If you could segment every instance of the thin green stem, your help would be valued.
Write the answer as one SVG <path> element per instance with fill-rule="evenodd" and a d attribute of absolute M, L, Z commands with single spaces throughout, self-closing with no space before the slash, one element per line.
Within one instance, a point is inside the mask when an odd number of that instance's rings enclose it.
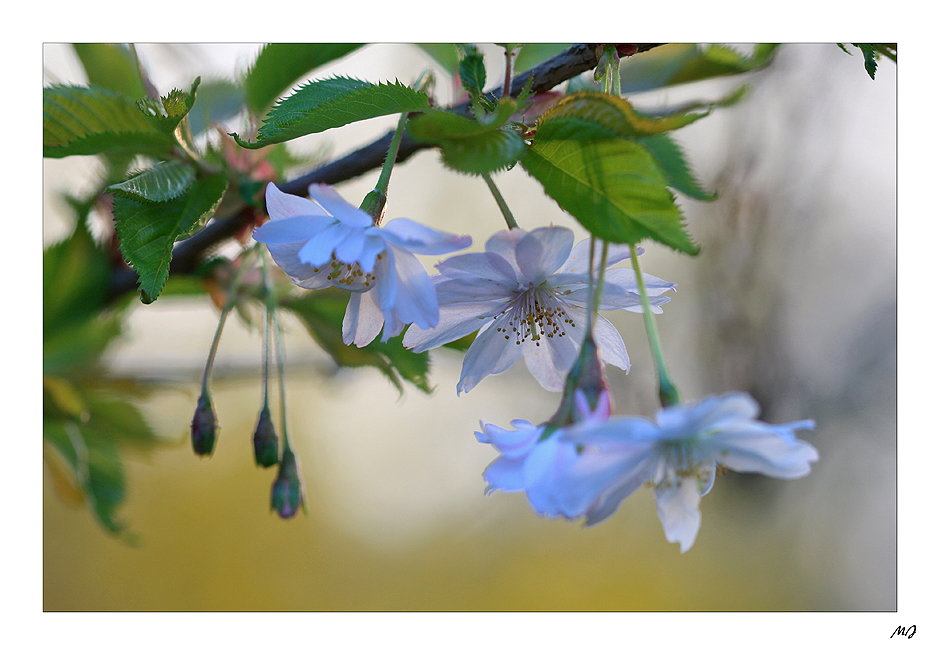
<path fill-rule="evenodd" d="M 286 402 L 284 362 L 284 355 L 280 322 L 276 311 L 273 312 L 274 334 L 274 338 L 276 346 L 279 384 L 279 392 L 280 410 L 285 452 L 291 450 L 289 442 L 287 426 L 287 406 Z"/>
<path fill-rule="evenodd" d="M 405 125 L 407 121 L 407 114 L 403 113 L 400 118 L 392 139 L 387 156 L 375 188 L 385 195 L 387 195 L 391 174 L 403 135 Z"/>
<path fill-rule="evenodd" d="M 237 296 L 237 289 L 244 273 L 248 268 L 247 264 L 260 244 L 257 244 L 245 252 L 241 263 L 227 292 L 226 302 L 222 309 L 207 359 L 202 380 L 202 392 L 206 394 L 208 387 L 208 382 L 214 362 L 224 325 L 228 315 L 235 304 Z"/>
<path fill-rule="evenodd" d="M 590 320 L 592 328 L 596 322 L 596 318 L 600 309 L 603 290 L 605 272 L 607 264 L 609 244 L 607 241 L 602 241 L 601 256 L 593 294 Z M 592 257 L 592 268 L 593 266 L 593 255 Z"/>
<path fill-rule="evenodd" d="M 482 176 L 498 205 L 508 226 L 510 229 L 519 227 L 503 197 L 489 174 L 484 173 Z"/>
<path fill-rule="evenodd" d="M 671 380 L 666 369 L 665 362 L 657 329 L 654 322 L 651 306 L 639 263 L 635 244 L 630 244 L 631 257 L 643 309 L 644 320 L 652 355 L 657 371 L 659 390 L 659 397 L 661 405 L 665 407 L 679 403 L 679 394 L 678 390 Z"/>

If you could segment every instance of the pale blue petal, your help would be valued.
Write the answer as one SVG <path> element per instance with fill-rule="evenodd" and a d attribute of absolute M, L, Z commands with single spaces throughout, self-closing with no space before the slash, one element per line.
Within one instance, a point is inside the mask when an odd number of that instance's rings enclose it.
<path fill-rule="evenodd" d="M 365 230 L 349 229 L 340 241 L 335 245 L 334 251 L 337 259 L 343 262 L 350 263 L 358 262 L 361 257 L 366 238 Z"/>
<path fill-rule="evenodd" d="M 522 351 L 502 333 L 497 331 L 497 327 L 504 327 L 508 322 L 501 318 L 480 331 L 464 357 L 460 379 L 457 386 L 457 393 L 468 392 L 488 375 L 501 373 L 507 369 L 522 356 Z"/>
<path fill-rule="evenodd" d="M 255 229 L 252 237 L 257 241 L 267 244 L 274 244 L 298 242 L 305 242 L 313 238 L 335 222 L 333 218 L 326 216 L 297 216 L 272 220 Z"/>
<path fill-rule="evenodd" d="M 518 285 L 518 276 L 511 264 L 498 254 L 490 252 L 483 253 L 472 253 L 453 256 L 435 266 L 442 275 L 455 280 L 471 281 L 475 282 L 480 281 L 485 282 L 487 286 L 495 286 L 502 289 L 516 289 Z"/>
<path fill-rule="evenodd" d="M 602 316 L 598 316 L 595 324 L 594 337 L 602 360 L 629 373 L 630 361 L 622 337 L 614 326 Z"/>
<path fill-rule="evenodd" d="M 298 252 L 298 256 L 301 262 L 317 267 L 329 262 L 336 246 L 347 234 L 349 228 L 340 223 L 335 222 L 314 238 L 310 239 Z"/>
<path fill-rule="evenodd" d="M 311 199 L 322 207 L 331 215 L 348 226 L 353 227 L 365 228 L 371 226 L 373 222 L 370 216 L 360 209 L 346 202 L 335 190 L 332 186 L 324 184 L 313 184 L 307 189 Z"/>
<path fill-rule="evenodd" d="M 303 245 L 303 241 L 298 243 L 272 244 L 267 246 L 276 264 L 299 286 L 310 289 L 320 289 L 332 286 L 332 281 L 325 279 L 330 272 L 326 269 L 319 269 L 301 262 L 298 256 L 298 252 Z"/>
<path fill-rule="evenodd" d="M 471 236 L 461 236 L 436 230 L 406 218 L 397 218 L 388 222 L 382 229 L 388 242 L 414 253 L 426 255 L 439 255 L 463 249 L 471 245 L 472 241 Z"/>
<path fill-rule="evenodd" d="M 523 342 L 521 346 L 525 359 L 526 366 L 535 379 L 546 389 L 550 391 L 561 391 L 564 387 L 565 380 L 578 354 L 579 342 L 574 339 L 571 332 L 563 336 L 557 336 L 549 338 L 544 336 L 537 341 L 529 339 Z"/>
<path fill-rule="evenodd" d="M 505 492 L 516 492 L 526 489 L 522 469 L 522 460 L 510 460 L 504 457 L 500 457 L 492 462 L 485 470 L 483 476 L 488 485 L 487 493 L 495 489 Z"/>
<path fill-rule="evenodd" d="M 422 329 L 414 325 L 406 332 L 403 342 L 404 346 L 419 353 L 435 348 L 461 338 L 479 329 L 492 320 L 488 313 L 479 311 L 486 309 L 487 305 L 453 305 L 448 307 L 441 307 L 439 321 L 435 327 L 428 329 Z"/>
<path fill-rule="evenodd" d="M 350 294 L 350 300 L 343 321 L 343 340 L 347 345 L 354 344 L 358 347 L 364 347 L 373 341 L 381 330 L 384 322 L 383 314 L 376 302 L 377 294 L 375 290 L 367 292 Z"/>
<path fill-rule="evenodd" d="M 680 544 L 680 553 L 686 553 L 694 543 L 701 524 L 701 514 L 699 508 L 701 495 L 695 479 L 678 478 L 670 483 L 660 483 L 655 490 L 655 495 L 657 506 L 657 512 L 663 527 L 667 541 Z"/>
<path fill-rule="evenodd" d="M 499 256 L 503 259 L 512 267 L 518 278 L 522 278 L 516 259 L 516 245 L 521 239 L 525 237 L 528 233 L 520 228 L 513 228 L 509 230 L 504 230 L 496 233 L 488 239 L 485 245 L 485 250 Z"/>
<path fill-rule="evenodd" d="M 543 282 L 558 269 L 567 258 L 573 242 L 573 233 L 566 228 L 558 227 L 549 227 L 535 229 L 522 238 L 516 245 L 516 261 L 525 281 L 537 285 Z"/>
<path fill-rule="evenodd" d="M 443 276 L 435 276 L 434 280 L 440 305 L 457 305 L 469 303 L 474 305 L 484 303 L 491 307 L 497 314 L 506 307 L 511 299 L 518 295 L 518 291 L 505 286 L 480 280 L 462 279 L 448 279 Z"/>
<path fill-rule="evenodd" d="M 795 438 L 787 426 L 771 426 L 754 421 L 751 426 L 736 426 L 724 429 L 708 438 L 707 443 L 700 444 L 699 448 L 717 462 L 735 471 L 761 474 L 782 479 L 792 479 L 802 477 L 809 473 L 811 463 L 818 461 L 818 452 L 811 444 Z M 802 427 L 806 424 L 798 424 Z"/>
<path fill-rule="evenodd" d="M 364 232 L 365 237 L 362 249 L 358 261 L 361 269 L 368 274 L 373 272 L 374 266 L 377 256 L 387 249 L 387 243 L 382 237 L 379 228 L 367 228 Z"/>
<path fill-rule="evenodd" d="M 583 276 L 587 274 L 588 269 L 587 265 L 590 249 L 590 239 L 584 239 L 573 247 L 570 254 L 563 264 L 559 267 L 558 272 L 564 274 L 575 274 Z M 630 258 L 631 254 L 629 245 L 619 244 L 610 244 L 608 248 L 607 266 L 611 266 L 624 260 Z M 602 252 L 602 244 L 598 241 L 595 249 L 594 268 L 595 272 L 600 264 Z M 638 253 L 642 253 L 642 249 L 638 249 Z"/>
<path fill-rule="evenodd" d="M 439 313 L 436 291 L 429 275 L 419 260 L 409 252 L 390 246 L 387 252 L 389 256 L 397 282 L 394 305 L 395 316 L 404 324 L 413 323 L 424 330 L 438 325 Z"/>
<path fill-rule="evenodd" d="M 269 183 L 266 188 L 265 199 L 266 211 L 272 220 L 281 220 L 286 218 L 302 216 L 308 217 L 313 216 L 327 216 L 321 207 L 307 199 L 291 194 L 287 194 L 279 190 L 274 183 Z"/>

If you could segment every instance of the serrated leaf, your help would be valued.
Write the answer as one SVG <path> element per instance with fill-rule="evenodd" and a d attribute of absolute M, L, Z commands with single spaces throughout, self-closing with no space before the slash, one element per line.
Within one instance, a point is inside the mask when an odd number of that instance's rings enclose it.
<path fill-rule="evenodd" d="M 111 265 L 107 254 L 97 246 L 84 221 L 80 221 L 71 235 L 66 239 L 50 246 L 43 251 L 43 322 L 44 334 L 48 335 L 73 323 L 80 322 L 97 315 L 107 302 L 108 287 L 111 276 Z"/>
<path fill-rule="evenodd" d="M 277 103 L 266 116 L 254 142 L 245 142 L 236 135 L 232 135 L 241 146 L 254 149 L 338 127 L 359 121 L 386 115 L 425 110 L 429 109 L 429 99 L 427 95 L 398 82 L 375 84 L 347 77 L 336 77 L 308 83 Z"/>
<path fill-rule="evenodd" d="M 356 43 L 270 43 L 263 46 L 254 62 L 248 71 L 244 82 L 246 102 L 250 110 L 257 114 L 265 110 L 287 89 L 302 76 L 311 71 L 348 54 L 363 45 Z"/>
<path fill-rule="evenodd" d="M 669 134 L 660 134 L 642 138 L 638 140 L 653 156 L 665 176 L 669 186 L 686 196 L 697 200 L 710 201 L 716 198 L 718 194 L 705 191 L 693 174 L 683 151 Z"/>
<path fill-rule="evenodd" d="M 158 101 L 152 98 L 146 97 L 138 101 L 138 107 L 146 119 L 155 129 L 168 135 L 172 135 L 179 124 L 193 107 L 196 97 L 196 91 L 202 78 L 197 77 L 188 93 L 178 89 L 174 89 Z"/>
<path fill-rule="evenodd" d="M 474 101 L 478 100 L 486 83 L 486 72 L 483 55 L 479 53 L 476 47 L 472 45 L 466 45 L 461 48 L 462 53 L 458 69 L 460 79 L 463 87 Z"/>
<path fill-rule="evenodd" d="M 636 243 L 647 237 L 684 253 L 695 254 L 698 250 L 685 231 L 682 215 L 667 187 L 667 182 L 649 151 L 635 142 L 627 139 L 614 139 L 603 141 L 585 141 L 573 139 L 540 139 L 538 134 L 521 162 L 526 171 L 541 183 L 546 193 L 598 238 L 617 243 Z"/>
<path fill-rule="evenodd" d="M 131 99 L 119 94 L 99 87 L 89 87 L 56 85 L 43 89 L 43 157 L 59 158 L 74 155 L 90 155 L 106 153 L 168 154 L 173 150 L 174 140 L 153 128 Z"/>
<path fill-rule="evenodd" d="M 636 111 L 626 99 L 608 94 L 589 91 L 580 91 L 564 97 L 542 115 L 537 125 L 537 129 L 542 139 L 553 138 L 577 138 L 576 130 L 572 130 L 572 125 L 583 125 L 585 121 L 599 126 L 613 135 L 623 137 L 639 137 L 662 133 L 683 127 L 708 115 L 708 111 L 699 113 L 689 112 L 682 112 L 660 117 L 649 116 Z M 598 136 L 593 128 L 586 138 L 592 139 Z"/>
<path fill-rule="evenodd" d="M 362 348 L 344 344 L 342 338 L 342 324 L 350 294 L 336 289 L 327 289 L 298 296 L 282 297 L 280 301 L 282 307 L 292 312 L 299 318 L 313 338 L 333 359 L 340 366 L 354 367 L 371 366 L 379 370 L 403 393 L 402 378 L 428 394 L 431 390 L 427 377 L 430 365 L 428 353 L 415 353 L 402 347 L 402 337 L 393 338 L 384 344 L 377 340 Z"/>
<path fill-rule="evenodd" d="M 188 163 L 177 160 L 162 162 L 152 168 L 132 176 L 126 181 L 106 187 L 110 192 L 143 202 L 165 202 L 178 197 L 187 191 L 192 185 L 196 178 L 196 172 L 194 167 Z"/>
<path fill-rule="evenodd" d="M 219 203 L 227 187 L 227 181 L 224 174 L 219 173 L 196 181 L 192 188 L 185 195 L 170 201 L 157 203 L 139 201 L 120 195 L 114 197 L 115 226 L 120 242 L 120 251 L 139 275 L 139 286 L 144 302 L 151 302 L 156 299 L 164 287 L 168 278 L 173 245 L 178 240 L 186 237 L 204 224 Z"/>
<path fill-rule="evenodd" d="M 457 171 L 474 174 L 486 174 L 509 167 L 519 160 L 525 150 L 525 143 L 520 134 L 504 126 L 514 112 L 516 105 L 513 99 L 501 99 L 492 114 L 488 114 L 479 122 L 443 110 L 432 110 L 409 121 L 406 128 L 412 139 L 421 142 L 432 143 L 439 146 L 444 164 Z"/>

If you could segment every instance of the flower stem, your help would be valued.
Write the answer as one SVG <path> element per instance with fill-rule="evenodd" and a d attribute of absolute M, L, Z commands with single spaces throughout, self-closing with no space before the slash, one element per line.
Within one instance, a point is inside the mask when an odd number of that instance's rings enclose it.
<path fill-rule="evenodd" d="M 654 322 L 650 302 L 640 268 L 635 244 L 630 244 L 632 262 L 642 303 L 644 319 L 651 351 L 657 371 L 660 404 L 664 407 L 679 404 L 679 394 L 678 390 L 671 380 L 667 372 L 657 329 Z"/>
<path fill-rule="evenodd" d="M 278 370 L 279 392 L 280 410 L 282 427 L 282 431 L 284 442 L 284 452 L 291 451 L 289 440 L 287 426 L 287 409 L 285 387 L 284 357 L 282 341 L 281 327 L 276 310 L 271 312 L 274 329 L 274 339 L 276 347 L 276 355 Z"/>
<path fill-rule="evenodd" d="M 202 379 L 202 392 L 207 393 L 209 379 L 225 322 L 229 313 L 234 306 L 237 295 L 237 289 L 243 275 L 247 268 L 247 264 L 255 250 L 261 244 L 257 244 L 245 252 L 243 256 L 244 258 L 237 271 L 227 292 L 226 302 L 221 311 L 219 319 L 208 356 Z"/>
<path fill-rule="evenodd" d="M 407 120 L 407 113 L 402 113 L 390 144 L 388 152 L 375 188 L 368 193 L 360 205 L 360 208 L 372 217 L 374 225 L 378 226 L 381 222 L 386 208 L 388 188 L 392 171 L 402 138 L 405 124 Z"/>
<path fill-rule="evenodd" d="M 485 173 L 482 176 L 494 197 L 495 200 L 500 209 L 507 224 L 510 229 L 519 227 L 503 197 L 489 174 Z"/>

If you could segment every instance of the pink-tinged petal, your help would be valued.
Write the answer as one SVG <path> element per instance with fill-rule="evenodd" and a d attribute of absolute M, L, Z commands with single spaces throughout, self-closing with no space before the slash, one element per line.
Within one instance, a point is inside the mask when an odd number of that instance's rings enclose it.
<path fill-rule="evenodd" d="M 595 324 L 594 337 L 602 360 L 629 373 L 630 361 L 622 337 L 614 326 L 602 316 L 598 316 Z"/>
<path fill-rule="evenodd" d="M 333 218 L 325 216 L 296 216 L 269 221 L 253 231 L 253 238 L 257 241 L 267 244 L 305 242 L 315 237 L 335 222 Z"/>
<path fill-rule="evenodd" d="M 428 227 L 406 218 L 398 218 L 390 221 L 382 228 L 386 239 L 393 244 L 416 254 L 431 255 L 443 254 L 463 249 L 470 246 L 472 242 L 472 237 L 466 235 L 462 236 L 444 232 Z"/>
<path fill-rule="evenodd" d="M 558 269 L 567 258 L 573 242 L 573 233 L 566 228 L 556 227 L 536 229 L 524 236 L 516 245 L 516 260 L 524 281 L 537 285 L 543 282 Z"/>
<path fill-rule="evenodd" d="M 338 220 L 350 227 L 366 228 L 373 224 L 371 217 L 360 209 L 346 202 L 335 190 L 332 186 L 324 184 L 311 184 L 308 190 L 311 200 L 319 205 Z"/>
<path fill-rule="evenodd" d="M 381 330 L 384 322 L 383 314 L 376 301 L 377 292 L 373 291 L 361 293 L 351 293 L 349 302 L 343 321 L 343 340 L 347 345 L 354 344 L 358 347 L 364 347 L 373 341 Z"/>
<path fill-rule="evenodd" d="M 434 327 L 429 329 L 422 329 L 415 325 L 408 329 L 403 340 L 403 345 L 417 353 L 423 352 L 451 342 L 461 338 L 479 329 L 493 319 L 485 313 L 481 316 L 480 309 L 485 309 L 485 305 L 462 305 L 458 307 L 441 308 L 438 324 Z"/>
<path fill-rule="evenodd" d="M 701 514 L 699 508 L 701 495 L 697 481 L 693 479 L 680 477 L 668 483 L 664 482 L 658 485 L 655 490 L 655 495 L 658 515 L 662 524 L 667 541 L 680 544 L 680 553 L 686 553 L 694 543 L 701 524 Z"/>
<path fill-rule="evenodd" d="M 405 328 L 407 324 L 400 320 L 399 318 L 394 312 L 386 311 L 385 316 L 385 322 L 381 339 L 382 344 L 386 342 L 391 338 L 399 335 Z"/>
<path fill-rule="evenodd" d="M 457 386 L 457 393 L 468 392 L 478 384 L 486 376 L 503 372 L 518 360 L 522 354 L 522 350 L 513 346 L 509 347 L 510 342 L 502 332 L 498 332 L 497 328 L 505 327 L 508 321 L 502 320 L 496 321 L 480 331 L 464 357 L 460 379 Z"/>
<path fill-rule="evenodd" d="M 807 442 L 794 438 L 792 429 L 808 429 L 812 427 L 812 422 L 773 426 L 755 422 L 752 426 L 742 426 L 729 429 L 724 429 L 699 447 L 719 463 L 737 472 L 759 473 L 772 477 L 784 479 L 793 479 L 805 476 L 810 472 L 811 463 L 818 461 L 819 456 L 817 450 Z"/>
<path fill-rule="evenodd" d="M 272 220 L 281 220 L 287 218 L 301 216 L 327 216 L 321 207 L 307 199 L 280 191 L 274 183 L 269 183 L 266 188 L 265 198 L 266 210 Z"/>

